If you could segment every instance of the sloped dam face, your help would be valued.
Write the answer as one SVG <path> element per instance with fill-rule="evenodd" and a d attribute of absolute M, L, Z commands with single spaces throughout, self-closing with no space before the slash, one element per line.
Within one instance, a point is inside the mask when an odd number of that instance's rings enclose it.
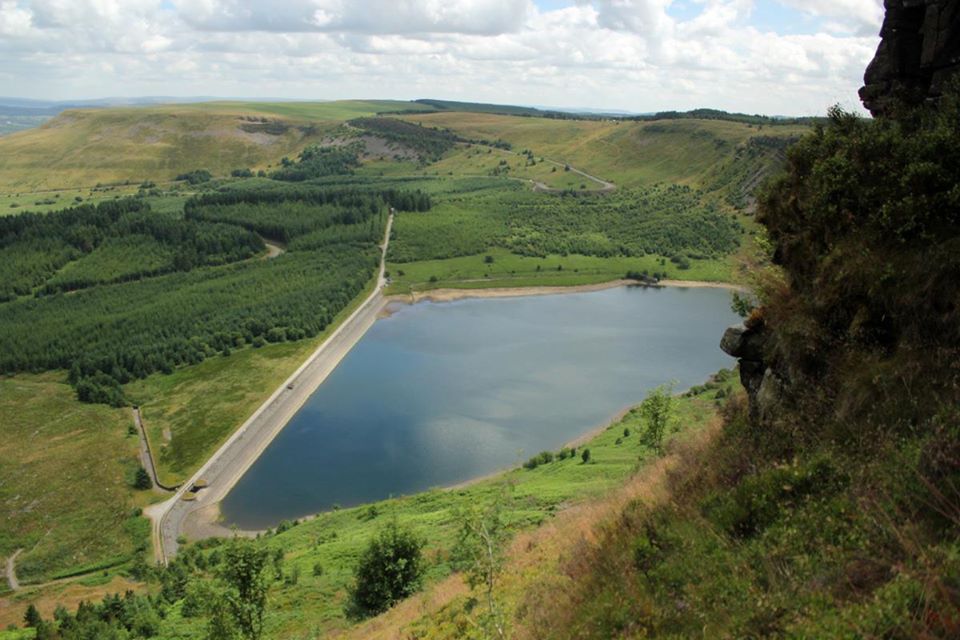
<path fill-rule="evenodd" d="M 717 347 L 724 328 L 738 320 L 730 311 L 730 294 L 726 290 L 628 287 L 588 293 L 398 305 L 391 316 L 378 320 L 244 476 L 221 505 L 225 520 L 246 529 L 267 528 L 282 520 L 462 482 L 519 463 L 542 450 L 554 450 L 603 423 L 627 405 L 638 403 L 652 387 L 674 380 L 678 391 L 705 381 L 710 374 L 735 363 Z"/>

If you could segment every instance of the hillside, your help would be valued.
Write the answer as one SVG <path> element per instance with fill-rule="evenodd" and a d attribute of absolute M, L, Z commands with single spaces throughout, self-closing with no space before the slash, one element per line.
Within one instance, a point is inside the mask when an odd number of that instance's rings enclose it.
<path fill-rule="evenodd" d="M 85 186 L 113 183 L 171 180 L 179 174 L 202 168 L 220 176 L 240 168 L 264 168 L 277 163 L 283 156 L 294 156 L 308 144 L 320 140 L 341 122 L 350 118 L 372 115 L 407 103 L 347 101 L 327 103 L 213 103 L 65 111 L 38 128 L 0 138 L 0 191 L 7 192 Z"/>
<path fill-rule="evenodd" d="M 753 250 L 754 222 L 741 195 L 783 162 L 782 149 L 798 129 L 779 127 L 773 132 L 726 121 L 636 123 L 515 117 L 459 112 L 435 116 L 376 116 L 409 103 L 342 102 L 338 103 L 226 103 L 68 111 L 41 128 L 0 140 L 4 215 L 0 220 L 0 264 L 7 273 L 0 295 L 0 367 L 13 388 L 37 389 L 39 406 L 17 428 L 31 434 L 54 412 L 88 417 L 91 405 L 138 406 L 160 483 L 174 485 L 190 477 L 375 287 L 371 278 L 389 210 L 395 214 L 386 262 L 391 292 L 417 297 L 432 289 L 586 285 L 667 279 L 728 282 L 741 278 L 740 261 Z M 165 594 L 155 607 L 170 617 L 160 637 L 198 631 L 206 616 L 190 610 L 178 572 L 187 571 L 197 586 L 214 576 L 200 567 L 213 542 L 186 546 L 184 563 L 154 572 L 140 509 L 167 496 L 137 480 L 142 470 L 133 454 L 138 433 L 129 411 L 117 408 L 94 421 L 108 430 L 113 465 L 102 465 L 96 478 L 114 490 L 108 502 L 50 475 L 31 483 L 34 460 L 17 440 L 9 470 L 18 499 L 39 507 L 0 525 L 0 555 L 15 556 L 25 590 L 4 596 L 13 608 L 36 600 L 48 616 L 61 592 L 60 576 L 70 576 L 70 592 L 102 598 L 103 585 L 132 580 L 140 591 Z M 271 629 L 350 629 L 342 604 L 359 548 L 385 521 L 372 516 L 382 505 L 331 514 L 283 538 L 298 576 L 322 564 L 309 593 L 324 604 L 302 621 L 283 603 L 270 614 Z M 534 474 L 514 473 L 528 491 L 515 506 L 516 522 L 524 527 L 539 523 L 570 502 L 593 498 L 624 480 L 649 449 L 634 437 L 621 448 L 626 431 L 640 429 L 636 414 L 591 442 L 598 464 L 568 460 Z M 433 504 L 420 495 L 397 506 L 406 519 L 426 529 L 441 519 L 445 536 L 431 559 L 430 581 L 449 575 L 453 514 L 474 496 L 491 496 L 493 481 L 463 498 L 458 493 Z M 682 401 L 683 426 L 694 430 L 715 422 L 715 401 L 736 386 L 728 376 L 705 397 Z M 67 464 L 90 445 L 81 426 L 65 420 L 61 429 L 73 445 L 53 448 L 41 459 L 44 470 Z M 322 550 L 310 548 L 331 526 L 355 532 Z M 295 602 L 301 593 L 294 583 L 270 586 L 280 603 Z M 101 546 L 84 536 L 85 523 L 100 517 Z M 50 528 L 37 544 L 41 522 L 69 518 L 69 526 Z M 130 179 L 131 185 L 79 189 L 74 185 Z"/>
<path fill-rule="evenodd" d="M 531 150 L 533 154 L 571 165 L 624 187 L 641 186 L 661 182 L 674 182 L 707 189 L 715 186 L 714 174 L 752 138 L 767 137 L 790 139 L 807 131 L 808 127 L 801 125 L 765 127 L 719 120 L 673 120 L 650 122 L 607 120 L 562 120 L 461 112 L 442 112 L 399 116 L 408 121 L 451 130 L 468 139 L 505 140 L 516 150 Z"/>

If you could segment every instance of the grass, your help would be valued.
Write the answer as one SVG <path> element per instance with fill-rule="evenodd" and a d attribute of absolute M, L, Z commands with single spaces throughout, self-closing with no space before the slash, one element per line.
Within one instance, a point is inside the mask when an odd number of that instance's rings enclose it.
<path fill-rule="evenodd" d="M 26 212 L 43 213 L 61 209 L 81 203 L 96 204 L 103 201 L 133 195 L 137 192 L 137 186 L 122 185 L 97 188 L 61 189 L 55 189 L 39 191 L 12 192 L 0 195 L 0 216 L 13 215 Z"/>
<path fill-rule="evenodd" d="M 299 581 L 295 586 L 278 582 L 271 590 L 265 637 L 274 638 L 302 637 L 307 634 L 321 635 L 350 627 L 341 611 L 355 562 L 369 539 L 393 517 L 427 540 L 428 585 L 434 585 L 451 574 L 450 554 L 459 525 L 457 511 L 493 500 L 506 487 L 510 487 L 505 514 L 515 534 L 549 522 L 569 505 L 594 501 L 620 485 L 639 468 L 657 458 L 641 441 L 642 419 L 635 409 L 591 438 L 584 446 L 591 450 L 591 463 L 583 464 L 579 456 L 542 465 L 533 470 L 517 468 L 461 488 L 435 490 L 358 507 L 327 512 L 264 539 L 266 546 L 284 551 L 283 569 L 285 576 L 299 570 Z M 730 389 L 735 384 L 735 376 L 729 376 L 696 396 L 677 398 L 675 424 L 682 438 L 699 431 L 716 419 L 715 395 L 718 388 Z M 199 631 L 198 620 L 188 620 L 172 615 L 161 637 L 186 637 Z M 323 568 L 322 576 L 313 575 L 316 564 Z M 624 438 L 625 427 L 631 434 Z"/>
<path fill-rule="evenodd" d="M 401 116 L 407 120 L 429 126 L 448 128 L 467 138 L 492 140 L 501 138 L 511 143 L 515 151 L 531 150 L 537 159 L 543 157 L 572 166 L 625 187 L 648 185 L 664 181 L 701 186 L 709 171 L 741 144 L 753 135 L 791 136 L 809 130 L 803 126 L 760 129 L 754 126 L 726 121 L 692 120 L 642 123 L 638 122 L 559 120 L 461 112 Z"/>
<path fill-rule="evenodd" d="M 0 595 L 0 640 L 33 640 L 35 631 L 31 629 L 19 629 L 15 631 L 3 631 L 11 625 L 22 626 L 24 612 L 32 602 L 46 619 L 50 619 L 56 607 L 61 604 L 74 613 L 80 601 L 99 602 L 106 595 L 117 593 L 123 594 L 127 591 L 142 592 L 145 585 L 111 573 L 105 575 L 101 573 L 87 579 L 52 584 L 39 589 L 25 589 L 14 594 Z"/>
<path fill-rule="evenodd" d="M 572 171 L 566 171 L 563 163 L 556 163 L 536 155 L 534 164 L 528 164 L 527 157 L 517 152 L 474 145 L 461 145 L 438 161 L 426 168 L 428 174 L 439 176 L 445 175 L 462 176 L 491 176 L 496 172 L 505 178 L 510 179 L 541 182 L 552 189 L 587 190 L 595 190 L 601 187 L 598 183 Z"/>
<path fill-rule="evenodd" d="M 0 447 L 0 503 L 5 511 L 0 521 L 0 555 L 8 556 L 19 548 L 26 549 L 17 560 L 18 578 L 26 583 L 62 576 L 81 567 L 96 567 L 124 563 L 149 540 L 143 519 L 132 516 L 132 509 L 145 500 L 130 488 L 129 479 L 137 464 L 138 440 L 127 433 L 132 420 L 128 410 L 79 403 L 60 372 L 0 379 L 0 424 L 4 425 Z"/>
<path fill-rule="evenodd" d="M 189 105 L 192 109 L 208 111 L 254 113 L 281 116 L 287 118 L 314 121 L 342 121 L 362 117 L 369 117 L 381 112 L 404 110 L 414 108 L 422 110 L 430 107 L 405 101 L 389 100 L 342 100 L 338 101 L 310 102 L 211 102 Z"/>
<path fill-rule="evenodd" d="M 157 182 L 171 180 L 178 174 L 201 168 L 208 169 L 216 176 L 226 176 L 234 169 L 244 168 L 259 169 L 273 166 L 284 156 L 293 157 L 309 143 L 320 141 L 347 119 L 410 108 L 410 103 L 399 101 L 353 101 L 299 103 L 215 102 L 180 105 L 166 105 L 66 111 L 39 127 L 0 138 L 0 194 L 58 188 L 88 188 L 98 184 L 138 183 L 148 179 Z M 0 207 L 6 208 L 13 203 L 0 200 Z"/>
<path fill-rule="evenodd" d="M 681 270 L 667 260 L 656 256 L 604 258 L 578 255 L 551 255 L 543 258 L 519 256 L 502 249 L 492 249 L 480 255 L 404 263 L 388 263 L 391 280 L 389 293 L 399 294 L 438 288 L 477 288 L 539 286 L 569 286 L 600 283 L 623 278 L 628 271 L 666 272 L 669 279 L 717 282 L 730 282 L 733 278 L 733 258 L 718 260 L 693 260 L 689 269 Z M 486 255 L 494 258 L 492 263 L 486 263 Z"/>
<path fill-rule="evenodd" d="M 126 384 L 125 392 L 131 401 L 139 405 L 156 460 L 158 476 L 167 485 L 178 484 L 190 477 L 310 354 L 353 312 L 372 290 L 373 281 L 350 305 L 340 312 L 324 332 L 310 340 L 266 345 L 260 348 L 247 348 L 235 351 L 228 357 L 216 356 L 196 365 L 175 370 L 171 375 L 158 374 Z"/>
<path fill-rule="evenodd" d="M 308 143 L 319 140 L 332 125 L 282 119 L 283 130 L 273 132 L 243 129 L 259 126 L 243 118 L 261 118 L 263 114 L 224 107 L 205 105 L 149 108 L 127 108 L 66 111 L 39 128 L 0 138 L 0 192 L 8 193 L 52 188 L 89 187 L 98 184 L 140 183 L 145 180 L 160 182 L 170 180 L 182 173 L 201 168 L 209 169 L 215 176 L 223 176 L 238 168 L 263 168 L 279 161 L 282 156 L 294 155 Z"/>

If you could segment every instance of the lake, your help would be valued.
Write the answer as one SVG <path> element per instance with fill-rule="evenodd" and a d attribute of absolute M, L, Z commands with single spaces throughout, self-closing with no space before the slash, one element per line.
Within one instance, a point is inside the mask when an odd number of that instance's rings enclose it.
<path fill-rule="evenodd" d="M 393 314 L 376 322 L 259 458 L 220 505 L 225 521 L 249 530 L 339 506 L 345 507 L 462 482 L 521 462 L 543 450 L 554 450 L 607 421 L 626 406 L 640 402 L 650 388 L 674 380 L 679 391 L 705 381 L 710 374 L 735 363 L 717 347 L 725 327 L 739 320 L 730 310 L 730 292 L 720 289 L 622 287 L 595 292 L 510 298 L 467 299 L 453 302 L 395 305 Z"/>

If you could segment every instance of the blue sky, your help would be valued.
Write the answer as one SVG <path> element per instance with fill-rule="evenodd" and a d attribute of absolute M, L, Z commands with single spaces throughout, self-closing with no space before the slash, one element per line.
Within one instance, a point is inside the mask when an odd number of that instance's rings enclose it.
<path fill-rule="evenodd" d="M 882 13 L 882 0 L 403 0 L 0 0 L 0 85 L 6 95 L 59 99 L 141 95 L 263 97 L 315 99 L 432 97 L 505 103 L 614 109 L 638 112 L 705 107 L 788 115 L 820 114 L 835 102 L 855 109 L 863 71 L 876 49 Z"/>

